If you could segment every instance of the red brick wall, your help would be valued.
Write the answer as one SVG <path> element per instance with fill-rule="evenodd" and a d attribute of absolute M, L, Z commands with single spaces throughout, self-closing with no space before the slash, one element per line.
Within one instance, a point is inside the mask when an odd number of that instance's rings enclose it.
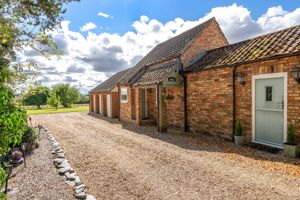
<path fill-rule="evenodd" d="M 230 138 L 232 133 L 232 68 L 228 67 L 192 73 L 188 74 L 188 123 L 191 131 L 200 132 L 207 132 L 224 136 Z M 243 86 L 236 81 L 236 119 L 240 119 L 247 138 L 249 142 L 252 137 L 252 76 L 255 75 L 271 73 L 287 72 L 288 76 L 288 123 L 293 122 L 299 142 L 300 140 L 300 84 L 293 80 L 289 72 L 290 68 L 296 65 L 300 66 L 300 56 L 293 56 L 295 57 L 290 57 L 255 63 L 248 64 L 237 66 L 237 73 L 242 72 L 247 83 Z"/>
<path fill-rule="evenodd" d="M 120 120 L 125 121 L 131 121 L 131 109 L 132 97 L 131 92 L 132 94 L 131 87 L 127 87 L 128 95 L 128 102 L 126 103 L 122 103 L 120 100 Z M 120 88 L 122 87 L 126 87 L 124 86 L 120 86 Z"/>
<path fill-rule="evenodd" d="M 158 110 L 156 98 L 156 88 L 148 88 L 147 91 L 147 113 L 149 118 L 152 119 L 157 119 L 157 110 Z"/>
<path fill-rule="evenodd" d="M 181 59 L 185 67 L 189 65 L 190 61 L 201 52 L 221 47 L 228 45 L 228 43 L 216 21 L 212 21 L 208 26 L 208 27 L 204 29 L 200 36 L 196 38 L 190 46 L 186 49 L 181 57 Z"/>
<path fill-rule="evenodd" d="M 255 75 L 269 73 L 273 73 L 286 72 L 288 76 L 288 108 L 287 112 L 288 118 L 288 123 L 293 123 L 296 129 L 296 133 L 300 142 L 300 86 L 291 76 L 289 72 L 290 68 L 297 65 L 298 67 L 300 64 L 300 56 L 295 56 L 293 57 L 288 57 L 280 59 L 273 60 L 239 66 L 237 69 L 237 72 L 241 72 L 245 75 L 246 85 L 244 86 L 237 84 L 237 106 L 237 113 L 237 119 L 241 119 L 242 122 L 247 135 L 249 140 L 251 138 L 252 128 L 252 109 L 252 100 L 251 102 L 252 94 L 252 75 Z"/>
<path fill-rule="evenodd" d="M 174 97 L 174 99 L 170 100 L 166 100 L 167 106 L 167 118 L 168 126 L 172 128 L 184 128 L 184 90 L 183 86 L 181 87 L 172 87 L 168 88 L 165 90 L 167 95 L 170 95 Z"/>
<path fill-rule="evenodd" d="M 187 94 L 188 98 L 187 105 L 188 103 L 188 124 L 191 131 L 196 132 L 208 132 L 222 135 L 226 137 L 231 137 L 232 121 L 232 68 L 223 68 L 216 70 L 210 70 L 194 73 L 188 74 L 187 84 L 188 84 Z"/>

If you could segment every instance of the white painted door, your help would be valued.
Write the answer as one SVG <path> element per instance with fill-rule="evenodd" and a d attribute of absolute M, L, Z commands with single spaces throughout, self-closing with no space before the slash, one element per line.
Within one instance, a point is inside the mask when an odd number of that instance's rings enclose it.
<path fill-rule="evenodd" d="M 99 113 L 102 114 L 102 95 L 99 95 Z"/>
<path fill-rule="evenodd" d="M 254 107 L 255 117 L 254 121 L 255 123 L 255 142 L 277 147 L 281 148 L 283 143 L 285 139 L 284 135 L 285 127 L 285 107 L 286 101 L 285 94 L 284 89 L 285 91 L 284 77 L 268 77 L 264 78 L 255 79 L 255 107 Z"/>
<path fill-rule="evenodd" d="M 107 95 L 107 115 L 108 117 L 112 117 L 111 108 L 111 95 Z"/>

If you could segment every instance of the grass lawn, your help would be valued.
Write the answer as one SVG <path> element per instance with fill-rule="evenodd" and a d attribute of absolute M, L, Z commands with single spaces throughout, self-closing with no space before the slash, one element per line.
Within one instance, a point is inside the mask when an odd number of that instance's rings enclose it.
<path fill-rule="evenodd" d="M 57 110 L 54 108 L 49 108 L 35 109 L 31 110 L 33 109 L 28 109 L 27 111 L 28 115 L 41 114 L 47 114 L 56 113 L 73 112 L 84 112 L 89 110 L 89 106 L 85 105 L 81 106 L 75 106 L 71 108 L 58 108 Z"/>

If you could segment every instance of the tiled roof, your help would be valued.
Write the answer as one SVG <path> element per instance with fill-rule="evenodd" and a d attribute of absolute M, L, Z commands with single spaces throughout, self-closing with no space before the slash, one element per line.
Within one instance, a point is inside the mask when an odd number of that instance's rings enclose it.
<path fill-rule="evenodd" d="M 179 35 L 172 38 L 164 42 L 159 44 L 146 55 L 139 63 L 129 70 L 127 74 L 122 78 L 120 82 L 123 83 L 133 83 L 133 81 L 132 80 L 134 76 L 138 76 L 143 69 L 142 68 L 146 66 L 147 66 L 174 58 L 178 57 L 187 46 L 208 26 L 208 24 L 215 20 L 215 18 L 213 18 L 189 30 L 184 32 Z"/>
<path fill-rule="evenodd" d="M 117 86 L 117 84 L 123 76 L 129 69 L 125 69 L 127 70 L 124 70 L 115 74 L 109 78 L 105 81 L 101 83 L 89 92 L 92 92 L 90 93 L 95 92 L 108 92 L 112 90 L 113 88 Z"/>
<path fill-rule="evenodd" d="M 261 36 L 251 39 L 234 44 L 208 51 L 200 58 L 194 64 L 187 68 L 187 72 L 188 71 L 200 70 L 215 67 L 225 66 L 230 65 L 251 62 L 276 57 L 276 56 L 291 55 L 296 53 L 300 53 L 300 25 L 292 27 L 276 32 Z"/>
<path fill-rule="evenodd" d="M 156 65 L 149 67 L 143 75 L 139 78 L 135 84 L 136 85 L 148 85 L 160 83 L 171 71 L 177 67 L 178 67 L 179 62 L 177 60 L 166 64 L 160 65 Z"/>

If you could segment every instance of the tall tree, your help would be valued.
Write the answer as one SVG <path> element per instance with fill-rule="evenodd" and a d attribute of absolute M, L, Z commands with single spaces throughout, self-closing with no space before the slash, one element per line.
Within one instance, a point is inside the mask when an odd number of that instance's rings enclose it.
<path fill-rule="evenodd" d="M 73 87 L 66 83 L 61 83 L 57 84 L 52 87 L 52 91 L 60 98 L 61 103 L 63 107 L 71 107 L 71 105 L 80 101 L 80 94 L 78 89 Z"/>
<path fill-rule="evenodd" d="M 20 142 L 23 134 L 25 132 L 27 119 L 26 112 L 17 105 L 14 100 L 14 95 L 12 90 L 15 85 L 26 79 L 26 75 L 24 72 L 24 67 L 30 66 L 31 63 L 19 63 L 17 57 L 17 53 L 22 51 L 26 47 L 30 47 L 40 52 L 45 56 L 57 53 L 55 44 L 48 33 L 59 25 L 61 19 L 61 14 L 65 12 L 64 8 L 64 4 L 75 0 L 1 0 L 0 3 L 0 100 L 0 156 L 4 155 L 12 147 Z M 0 191 L 3 185 L 4 179 L 3 171 L 0 165 Z M 5 196 L 0 192 L 0 199 Z"/>
<path fill-rule="evenodd" d="M 57 111 L 58 107 L 62 104 L 61 103 L 59 96 L 53 91 L 52 92 L 51 90 L 50 95 L 47 99 L 47 104 L 49 104 L 51 106 L 56 108 Z"/>
<path fill-rule="evenodd" d="M 27 105 L 36 105 L 38 108 L 39 110 L 41 107 L 41 105 L 45 105 L 47 103 L 47 99 L 49 95 L 49 88 L 41 85 L 37 85 L 39 86 L 31 87 L 30 87 L 28 91 L 23 95 L 23 103 Z"/>

